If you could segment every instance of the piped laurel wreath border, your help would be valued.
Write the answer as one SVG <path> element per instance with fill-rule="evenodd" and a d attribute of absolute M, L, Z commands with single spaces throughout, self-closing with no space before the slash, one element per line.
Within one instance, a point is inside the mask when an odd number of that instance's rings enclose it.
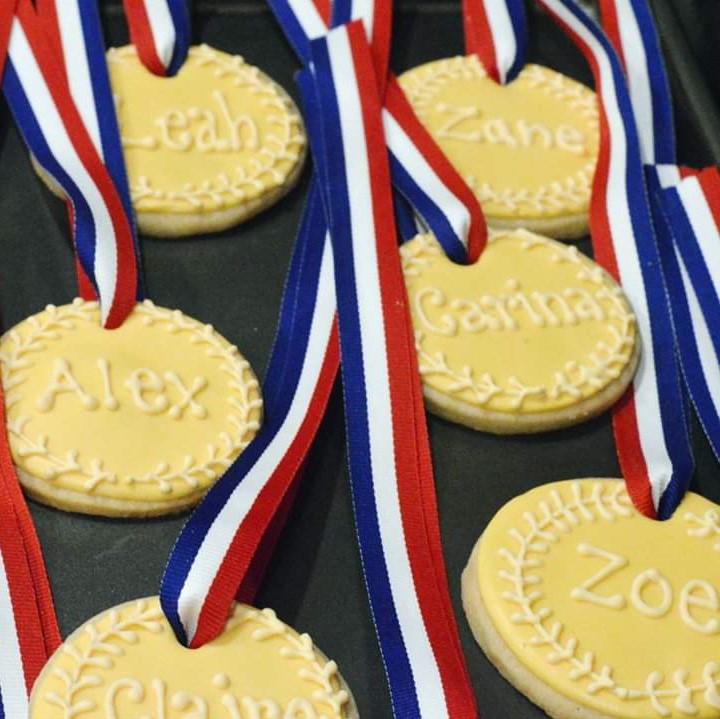
<path fill-rule="evenodd" d="M 301 161 L 306 143 L 302 119 L 292 101 L 283 89 L 256 67 L 248 64 L 238 55 L 226 57 L 205 44 L 189 48 L 189 60 L 201 66 L 215 66 L 214 74 L 220 78 L 228 78 L 238 86 L 249 85 L 253 94 L 268 96 L 262 99 L 263 107 L 279 112 L 266 116 L 265 121 L 279 127 L 283 136 L 273 133 L 265 134 L 257 157 L 251 158 L 247 167 L 236 165 L 234 178 L 223 172 L 197 186 L 189 182 L 179 190 L 164 190 L 153 186 L 151 178 L 140 176 L 130 187 L 131 196 L 136 210 L 158 210 L 158 203 L 165 201 L 171 204 L 178 202 L 193 210 L 216 209 L 256 199 L 286 181 L 292 173 L 292 168 Z M 133 46 L 108 49 L 108 63 L 120 64 L 137 54 Z M 282 160 L 292 163 L 288 170 L 282 171 L 277 167 Z"/>
<path fill-rule="evenodd" d="M 101 458 L 93 458 L 83 465 L 78 450 L 69 450 L 65 457 L 53 453 L 49 447 L 50 440 L 45 434 L 34 438 L 25 431 L 30 417 L 13 417 L 13 410 L 20 398 L 19 388 L 26 379 L 25 371 L 29 368 L 28 355 L 45 350 L 46 343 L 61 339 L 64 332 L 72 330 L 77 322 L 97 322 L 98 304 L 77 298 L 72 304 L 60 306 L 48 305 L 45 312 L 28 318 L 23 324 L 29 326 L 28 333 L 12 328 L 3 338 L 11 347 L 0 354 L 3 386 L 6 394 L 7 426 L 16 463 L 23 467 L 23 458 L 32 457 L 39 458 L 48 464 L 43 479 L 50 482 L 63 475 L 78 474 L 84 478 L 82 488 L 90 493 L 103 483 L 154 484 L 163 495 L 172 493 L 174 484 L 181 482 L 195 490 L 229 467 L 233 460 L 250 442 L 259 428 L 262 403 L 258 390 L 259 385 L 247 361 L 240 355 L 236 347 L 223 341 L 211 325 L 203 324 L 184 316 L 180 311 L 158 307 L 148 299 L 137 305 L 134 311 L 142 316 L 142 322 L 148 326 L 159 322 L 170 333 L 188 332 L 192 343 L 207 345 L 209 356 L 220 359 L 220 368 L 228 377 L 228 384 L 234 395 L 228 398 L 229 407 L 228 422 L 234 430 L 220 433 L 218 441 L 207 445 L 207 457 L 201 461 L 187 454 L 181 467 L 173 468 L 166 462 L 160 462 L 156 468 L 143 475 L 120 477 L 105 468 Z"/>
<path fill-rule="evenodd" d="M 522 206 L 527 206 L 540 213 L 555 214 L 587 208 L 592 188 L 592 183 L 596 162 L 592 161 L 567 177 L 549 182 L 533 191 L 521 188 L 509 188 L 499 189 L 486 182 L 480 182 L 472 175 L 465 175 L 464 179 L 477 195 L 481 203 L 493 203 L 514 213 Z M 434 61 L 404 74 L 399 81 L 420 120 L 426 116 L 430 102 L 449 82 L 487 77 L 487 73 L 475 54 Z M 594 93 L 580 84 L 546 68 L 532 64 L 526 66 L 515 81 L 552 96 L 586 119 L 590 128 L 595 131 L 599 126 L 599 111 Z"/>
<path fill-rule="evenodd" d="M 552 250 L 551 261 L 558 263 L 568 262 L 578 266 L 578 279 L 604 286 L 608 291 L 607 298 L 613 301 L 615 308 L 611 311 L 620 323 L 620 329 L 609 324 L 615 343 L 599 342 L 585 362 L 571 362 L 554 373 L 554 384 L 549 387 L 526 385 L 521 378 L 512 375 L 505 384 L 498 384 L 486 371 L 478 377 L 473 367 L 466 365 L 459 369 L 450 365 L 444 352 L 429 352 L 424 348 L 425 333 L 416 328 L 415 337 L 421 377 L 437 376 L 446 378 L 452 383 L 442 390 L 480 407 L 486 407 L 495 398 L 509 398 L 511 410 L 520 409 L 528 397 L 556 399 L 564 394 L 578 400 L 583 398 L 583 388 L 589 387 L 598 392 L 619 377 L 632 357 L 636 335 L 634 331 L 635 319 L 622 292 L 600 266 L 594 266 L 573 246 L 568 246 L 523 230 L 515 230 L 510 233 L 506 231 L 490 231 L 489 241 L 494 242 L 514 236 L 523 237 L 523 250 L 541 246 Z M 430 235 L 421 235 L 401 247 L 402 266 L 408 290 L 412 290 L 413 283 L 442 252 L 436 240 Z"/>
<path fill-rule="evenodd" d="M 50 691 L 43 697 L 49 704 L 59 707 L 63 712 L 63 719 L 72 719 L 98 709 L 96 702 L 77 696 L 85 689 L 99 687 L 104 681 L 100 671 L 113 668 L 113 659 L 126 653 L 121 644 L 132 645 L 137 644 L 141 632 L 161 633 L 166 630 L 163 613 L 156 600 L 142 599 L 115 608 L 91 620 L 78 631 L 89 636 L 89 643 L 81 651 L 69 640 L 59 649 L 74 663 L 71 670 L 50 665 L 51 674 L 63 684 L 65 692 Z M 281 621 L 272 609 L 259 609 L 243 604 L 236 604 L 225 628 L 225 634 L 250 621 L 258 625 L 251 635 L 252 640 L 260 642 L 276 637 L 282 638 L 286 644 L 279 650 L 282 659 L 299 660 L 309 663 L 298 670 L 299 677 L 318 686 L 311 698 L 331 710 L 333 719 L 344 719 L 347 715 L 344 708 L 352 703 L 351 697 L 340 681 L 337 663 L 320 657 L 309 634 L 297 634 Z M 111 625 L 103 631 L 98 627 L 107 618 Z M 129 616 L 123 616 L 123 611 L 132 605 Z"/>
<path fill-rule="evenodd" d="M 617 684 L 613 677 L 613 667 L 598 662 L 594 652 L 588 651 L 578 656 L 579 640 L 568 635 L 562 621 L 547 622 L 554 612 L 541 604 L 545 594 L 535 588 L 540 581 L 539 575 L 527 573 L 542 568 L 543 560 L 559 540 L 559 535 L 566 536 L 584 521 L 630 519 L 636 514 L 622 482 L 616 481 L 609 489 L 610 482 L 593 482 L 590 493 L 584 493 L 582 482 L 570 482 L 571 500 L 567 500 L 558 489 L 550 490 L 548 499 L 539 501 L 537 510 L 524 512 L 522 517 L 527 526 L 526 532 L 513 527 L 508 533 L 518 546 L 515 551 L 503 546 L 497 553 L 508 563 L 509 570 L 499 570 L 499 578 L 512 588 L 501 593 L 503 600 L 519 608 L 510 618 L 515 624 L 531 626 L 535 634 L 528 640 L 531 646 L 549 648 L 545 660 L 552 665 L 565 663 L 569 665 L 568 675 L 571 681 L 587 680 L 586 692 L 591 695 L 607 690 L 621 700 L 648 700 L 658 716 L 667 717 L 672 713 L 662 701 L 675 698 L 675 708 L 688 716 L 695 716 L 699 711 L 694 702 L 695 695 L 704 691 L 704 700 L 709 707 L 720 710 L 720 661 L 709 661 L 703 669 L 699 683 L 690 684 L 687 670 L 679 668 L 672 675 L 673 687 L 662 688 L 666 677 L 659 671 L 650 672 L 643 689 L 628 688 Z M 694 526 L 687 530 L 687 535 L 702 538 L 720 534 L 719 514 L 711 509 L 704 517 L 687 512 L 682 519 Z M 714 548 L 720 551 L 720 544 Z"/>

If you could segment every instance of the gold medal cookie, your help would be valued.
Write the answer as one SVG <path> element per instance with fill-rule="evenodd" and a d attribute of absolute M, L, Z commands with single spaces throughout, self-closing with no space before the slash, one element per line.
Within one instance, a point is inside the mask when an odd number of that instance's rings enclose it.
<path fill-rule="evenodd" d="M 478 57 L 472 55 L 434 61 L 406 72 L 398 79 L 419 118 L 479 199 L 489 224 L 502 229 L 521 227 L 559 239 L 577 238 L 587 234 L 589 202 L 599 143 L 599 116 L 595 94 L 588 88 L 548 68 L 530 64 L 508 85 L 499 85 L 489 78 Z"/>
<path fill-rule="evenodd" d="M 188 58 L 176 76 L 169 78 L 155 76 L 142 65 L 133 45 L 108 51 L 109 72 L 116 106 L 134 211 L 141 233 L 168 238 L 219 231 L 240 223 L 274 203 L 293 187 L 299 176 L 305 153 L 306 140 L 301 115 L 285 91 L 257 68 L 239 58 L 203 45 L 190 48 Z M 39 171 L 52 189 L 59 190 L 48 176 Z"/>
<path fill-rule="evenodd" d="M 621 481 L 585 479 L 554 483 L 534 489 L 510 502 L 492 519 L 475 548 L 463 576 L 463 603 L 476 639 L 504 676 L 551 716 L 560 719 L 718 719 L 720 709 L 720 508 L 696 494 L 688 493 L 672 518 L 662 523 L 636 513 Z"/>
<path fill-rule="evenodd" d="M 491 233 L 487 247 L 476 264 L 462 267 L 449 261 L 432 235 L 422 235 L 401 247 L 402 263 L 408 291 L 424 394 L 429 409 L 439 415 L 480 430 L 498 433 L 531 433 L 579 423 L 606 410 L 625 391 L 636 369 L 639 351 L 634 315 L 621 289 L 605 271 L 571 246 L 522 230 Z"/>
<path fill-rule="evenodd" d="M 187 650 L 178 643 L 155 598 L 126 603 L 93 619 L 75 632 L 55 653 L 36 682 L 31 696 L 29 719 L 69 719 L 77 716 L 110 719 L 181 719 L 357 719 L 357 709 L 335 663 L 327 660 L 315 647 L 309 635 L 297 633 L 279 620 L 271 610 L 260 610 L 236 603 L 222 635 L 199 649 Z"/>
<path fill-rule="evenodd" d="M 7 408 L 7 428 L 16 471 L 27 492 L 38 500 L 62 509 L 109 516 L 147 516 L 179 511 L 196 503 L 254 437 L 261 421 L 262 406 L 257 379 L 240 352 L 213 329 L 174 310 L 165 309 L 147 301 L 138 304 L 120 328 L 112 331 L 102 329 L 98 303 L 78 300 L 69 305 L 53 306 L 15 326 L 0 339 L 0 361 Z"/>

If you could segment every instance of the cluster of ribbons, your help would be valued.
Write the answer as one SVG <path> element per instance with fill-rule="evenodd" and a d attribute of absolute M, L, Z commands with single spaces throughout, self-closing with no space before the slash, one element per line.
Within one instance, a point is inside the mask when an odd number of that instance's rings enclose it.
<path fill-rule="evenodd" d="M 474 262 L 484 247 L 487 232 L 477 200 L 416 119 L 388 68 L 391 5 L 370 0 L 337 0 L 332 7 L 310 0 L 270 0 L 273 10 L 305 67 L 299 78 L 316 167 L 289 271 L 277 333 L 264 385 L 266 421 L 262 431 L 190 517 L 169 560 L 161 591 L 162 606 L 180 641 L 196 648 L 221 633 L 232 600 L 253 598 L 299 482 L 302 468 L 342 362 L 353 502 L 368 594 L 388 677 L 395 716 L 464 719 L 477 715 L 446 585 L 427 432 L 406 295 L 397 250 L 397 236 L 413 237 L 418 216 L 454 262 Z M 613 414 L 622 469 L 635 504 L 650 516 L 669 517 L 687 488 L 692 469 L 685 409 L 687 388 L 716 451 L 720 448 L 719 329 L 708 319 L 719 310 L 717 255 L 720 184 L 716 171 L 692 172 L 676 168 L 667 80 L 646 0 L 603 0 L 603 20 L 612 40 L 570 0 L 538 0 L 576 42 L 592 66 L 601 105 L 601 146 L 590 219 L 597 259 L 621 282 L 635 309 L 644 355 L 632 389 Z M 0 39 L 9 43 L 3 89 L 33 156 L 63 189 L 68 199 L 82 293 L 99 299 L 107 328 L 119 326 L 143 291 L 129 196 L 95 2 L 71 0 L 58 13 L 52 0 L 21 0 L 1 17 Z M 16 480 L 6 444 L 0 443 L 0 488 L 13 521 L 1 527 L 0 627 L 13 640 L 0 643 L 1 716 L 26 716 L 28 690 L 59 638 L 39 547 Z M 495 80 L 510 82 L 523 67 L 527 26 L 521 0 L 465 0 L 467 51 L 478 53 Z M 132 36 L 143 62 L 158 75 L 173 75 L 181 65 L 190 45 L 187 6 L 180 0 L 128 2 L 126 6 Z"/>
<path fill-rule="evenodd" d="M 475 711 L 447 597 L 425 425 L 411 333 L 398 261 L 390 184 L 396 189 L 397 228 L 404 239 L 416 231 L 405 211 L 407 200 L 454 261 L 474 261 L 484 242 L 485 226 L 465 186 L 437 153 L 437 148 L 412 116 L 387 68 L 389 9 L 384 3 L 336 1 L 328 33 L 327 15 L 310 1 L 270 0 L 276 16 L 307 69 L 299 77 L 317 169 L 296 248 L 265 393 L 268 398 L 268 423 L 258 439 L 214 488 L 186 526 L 171 557 L 163 583 L 162 602 L 180 640 L 197 647 L 219 632 L 236 589 L 242 599 L 252 599 L 265 557 L 297 482 L 302 462 L 317 425 L 338 361 L 337 330 L 328 311 L 337 304 L 352 486 L 359 540 L 369 597 L 388 676 L 396 716 L 474 716 Z M 658 139 L 672 135 L 667 81 L 646 1 L 613 4 L 630 16 L 615 25 L 642 28 L 623 50 L 624 65 L 604 31 L 571 0 L 538 0 L 580 48 L 592 67 L 601 106 L 601 147 L 590 214 L 596 258 L 622 284 L 633 305 L 643 345 L 643 358 L 634 384 L 613 415 L 623 473 L 636 506 L 649 516 L 670 517 L 686 491 L 693 469 L 687 423 L 685 385 L 689 386 L 697 407 L 718 405 L 702 401 L 690 378 L 689 361 L 701 368 L 708 396 L 718 389 L 716 348 L 707 323 L 681 323 L 695 340 L 678 352 L 679 310 L 670 311 L 667 293 L 675 291 L 670 260 L 674 260 L 688 315 L 703 316 L 717 299 L 707 259 L 718 231 L 712 208 L 714 170 L 691 177 L 706 205 L 703 237 L 696 230 L 702 214 L 690 209 L 683 172 L 657 169 L 660 185 L 648 201 L 645 166 L 660 160 L 647 154 L 645 133 L 637 134 L 638 101 L 656 84 L 649 107 Z M 496 80 L 508 83 L 521 69 L 527 45 L 522 2 L 465 2 L 466 40 L 469 51 L 478 52 Z M 696 239 L 666 258 L 667 241 L 678 247 L 678 222 Z M 633 67 L 639 58 L 628 50 L 639 47 L 645 66 L 645 90 Z M 292 359 L 283 355 L 291 340 L 296 350 Z"/>
<path fill-rule="evenodd" d="M 592 68 L 601 108 L 601 149 L 594 182 L 591 210 L 591 230 L 596 259 L 621 283 L 633 306 L 643 346 L 640 366 L 631 390 L 614 410 L 615 437 L 623 474 L 636 507 L 646 515 L 663 519 L 670 517 L 687 490 L 693 470 L 688 424 L 687 397 L 691 398 L 715 454 L 720 458 L 720 331 L 715 320 L 718 311 L 720 235 L 720 175 L 715 167 L 699 171 L 677 167 L 671 96 L 659 42 L 647 0 L 600 0 L 603 30 L 587 18 L 575 3 L 564 0 L 537 0 L 582 50 Z M 465 4 L 467 49 L 477 52 L 498 82 L 511 81 L 521 64 L 527 43 L 521 5 L 513 0 L 478 3 L 468 0 Z"/>
<path fill-rule="evenodd" d="M 319 423 L 341 356 L 353 498 L 362 560 L 372 612 L 382 650 L 396 717 L 475 717 L 477 712 L 460 645 L 445 578 L 427 433 L 404 283 L 399 262 L 395 213 L 398 208 L 408 236 L 418 233 L 414 222 L 404 211 L 406 201 L 425 220 L 452 258 L 462 261 L 476 258 L 485 241 L 485 227 L 477 201 L 417 121 L 387 68 L 391 20 L 389 3 L 335 3 L 332 20 L 311 2 L 272 1 L 271 5 L 302 61 L 309 67 L 299 78 L 316 167 L 288 278 L 276 342 L 264 385 L 266 419 L 263 431 L 210 492 L 184 528 L 167 566 L 161 593 L 162 605 L 180 641 L 196 647 L 221 632 L 230 602 L 237 596 L 251 602 L 278 523 L 298 481 L 302 462 Z"/>

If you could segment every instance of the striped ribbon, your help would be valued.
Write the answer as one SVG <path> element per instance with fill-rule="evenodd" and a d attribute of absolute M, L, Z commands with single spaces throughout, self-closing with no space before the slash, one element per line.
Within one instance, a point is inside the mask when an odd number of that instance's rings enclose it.
<path fill-rule="evenodd" d="M 29 697 L 35 681 L 47 661 L 61 643 L 52 597 L 39 542 L 16 475 L 6 432 L 0 433 L 0 511 L 2 518 L 0 525 L 0 628 L 2 635 L 0 646 L 0 718 L 28 717 Z M 6 418 L 4 401 L 0 390 L 0 426 L 5 427 Z"/>
<path fill-rule="evenodd" d="M 332 252 L 322 210 L 317 183 L 313 179 L 286 281 L 276 338 L 263 385 L 264 423 L 255 439 L 213 487 L 183 528 L 165 570 L 160 593 L 162 606 L 180 642 L 195 648 L 217 636 L 223 629 L 230 606 L 236 597 L 252 603 L 276 537 L 289 510 L 305 457 L 322 418 L 339 367 L 339 349 L 335 316 L 335 288 L 332 276 Z M 329 19 L 329 6 L 323 16 Z"/>
<path fill-rule="evenodd" d="M 716 457 L 720 460 L 720 330 L 718 322 L 720 312 L 720 174 L 715 166 L 698 172 L 681 171 L 682 179 L 668 186 L 662 186 L 662 181 L 658 181 L 655 191 L 655 196 L 667 221 L 669 229 L 667 241 L 662 245 L 663 264 L 678 340 L 678 347 L 686 383 L 698 416 Z"/>
<path fill-rule="evenodd" d="M 383 133 L 381 102 L 371 51 L 362 22 L 355 21 L 311 42 L 311 76 L 322 134 L 311 133 L 311 144 L 322 171 L 326 215 L 333 245 L 350 468 L 357 530 L 372 613 L 385 664 L 395 716 L 463 719 L 478 716 L 450 605 L 439 538 L 430 452 L 406 290 L 399 261 L 387 152 L 377 140 Z M 306 105 L 311 104 L 304 86 Z"/>
<path fill-rule="evenodd" d="M 624 67 L 639 136 L 643 161 L 647 164 L 676 164 L 675 136 L 671 94 L 658 37 L 647 0 L 599 0 L 603 28 L 616 49 Z"/>
<path fill-rule="evenodd" d="M 0 463 L 0 588 L 0 718 L 27 717 L 29 710 L 29 696 L 35 681 L 48 659 L 57 648 L 61 641 L 49 584 L 38 539 L 16 475 L 6 432 L 6 416 L 2 388 L 0 389 Z M 0 10 L 0 77 L 3 77 L 15 7 L 15 2 L 5 2 Z"/>
<path fill-rule="evenodd" d="M 332 252 L 316 188 L 311 191 L 287 281 L 276 340 L 263 389 L 265 400 L 265 422 L 258 436 L 211 491 L 187 523 L 169 560 L 160 593 L 164 609 L 180 641 L 190 646 L 198 647 L 221 632 L 229 606 L 236 595 L 251 602 L 273 539 L 267 540 L 282 524 L 282 512 L 288 507 L 304 457 L 320 422 L 339 363 L 339 348 L 333 324 L 336 306 L 331 257 Z M 399 141 L 409 145 L 403 156 L 415 158 L 416 184 L 433 186 L 432 194 L 448 204 L 454 213 L 449 220 L 439 207 L 429 214 L 449 253 L 459 260 L 467 258 L 466 243 L 475 255 L 486 232 L 474 196 L 469 210 L 445 184 L 441 183 L 426 156 L 433 151 L 448 163 L 434 145 L 422 153 L 415 149 L 405 128 L 417 122 L 396 83 L 391 80 L 386 93 L 397 93 L 400 122 L 390 119 L 398 129 Z M 301 47 L 305 59 L 309 58 L 309 38 L 304 34 L 307 27 L 314 34 L 326 33 L 329 21 L 329 7 L 321 9 L 310 1 L 275 3 L 274 8 L 295 47 Z M 414 219 L 402 196 L 395 199 L 401 211 L 403 237 L 415 236 Z M 308 111 L 305 119 L 310 127 L 316 120 L 316 112 Z M 426 196 L 420 189 L 407 193 L 413 199 Z M 376 24 L 376 38 L 389 37 L 389 30 L 380 31 Z M 380 14 L 378 22 L 390 23 L 390 13 Z M 479 217 L 480 227 L 469 222 L 473 216 Z M 430 174 L 425 181 L 418 177 L 423 171 Z M 375 58 L 387 57 L 386 53 L 377 52 Z M 424 134 L 421 141 L 433 144 Z"/>
<path fill-rule="evenodd" d="M 125 204 L 95 146 L 91 133 L 77 107 L 67 82 L 62 59 L 57 53 L 61 40 L 51 38 L 55 30 L 44 14 L 36 13 L 31 0 L 19 0 L 17 14 L 12 25 L 4 85 L 4 93 L 27 145 L 35 158 L 63 189 L 72 208 L 73 231 L 78 257 L 100 300 L 104 327 L 111 328 L 119 326 L 134 307 L 138 283 L 138 262 L 132 223 Z M 115 111 L 111 104 L 97 115 Z M 100 71 L 96 68 L 89 76 L 93 77 Z"/>
<path fill-rule="evenodd" d="M 701 172 L 677 167 L 671 96 L 659 40 L 647 0 L 600 0 L 603 25 L 623 60 L 640 137 L 643 157 L 656 215 L 656 223 L 670 305 L 678 340 L 678 351 L 687 388 L 703 427 L 716 455 L 720 460 L 720 330 L 718 326 L 720 282 L 720 176 L 716 167 L 707 168 Z"/>
<path fill-rule="evenodd" d="M 58 12 L 58 0 L 38 0 L 36 4 L 49 40 L 57 44 L 57 53 L 74 102 L 97 151 L 104 163 L 122 200 L 126 215 L 132 224 L 137 268 L 137 301 L 145 299 L 139 242 L 134 224 L 134 216 L 118 123 L 110 82 L 97 3 L 91 0 L 62 0 L 62 12 Z M 92 278 L 85 275 L 79 282 L 84 299 L 96 299 Z M 77 256 L 95 254 L 84 249 L 84 237 L 75 238 Z M 82 291 L 85 286 L 93 291 Z"/>
<path fill-rule="evenodd" d="M 472 191 L 447 159 L 417 118 L 393 75 L 378 72 L 378 77 L 386 78 L 383 113 L 383 126 L 389 155 L 393 185 L 407 200 L 441 244 L 449 258 L 458 263 L 473 263 L 485 247 L 486 227 L 480 206 Z M 292 46 L 303 63 L 308 64 L 310 42 L 325 35 L 329 27 L 312 0 L 268 0 L 271 7 Z M 343 0 L 336 13 L 342 17 L 358 18 L 374 6 L 369 0 Z M 373 13 L 371 38 L 381 40 L 389 36 L 389 31 L 377 28 L 382 22 L 390 22 L 389 2 L 376 2 L 378 6 L 385 7 L 379 14 Z M 382 59 L 387 63 L 387 51 L 374 49 L 374 60 Z"/>
<path fill-rule="evenodd" d="M 268 550 L 263 541 L 293 487 L 324 412 L 337 371 L 339 356 L 335 318 L 335 288 L 332 275 L 332 258 L 316 184 L 311 190 L 287 278 L 277 336 L 263 387 L 265 402 L 265 423 L 256 438 L 215 485 L 184 526 L 168 562 L 161 589 L 162 606 L 180 641 L 191 647 L 200 646 L 218 635 L 224 627 L 229 607 L 237 595 L 247 602 L 252 600 Z"/>
<path fill-rule="evenodd" d="M 503 84 L 510 82 L 517 76 L 524 66 L 527 53 L 528 35 L 526 12 L 523 0 L 463 0 L 463 12 L 466 54 L 477 54 L 489 76 L 498 83 Z"/>
<path fill-rule="evenodd" d="M 330 186 L 327 166 L 320 162 L 316 170 L 323 181 L 314 180 L 287 281 L 277 337 L 265 383 L 266 421 L 257 438 L 214 487 L 183 529 L 166 569 L 161 594 L 164 609 L 179 639 L 195 648 L 221 632 L 230 603 L 236 595 L 251 600 L 266 560 L 267 536 L 271 543 L 290 503 L 302 462 L 319 423 L 338 366 L 339 348 L 334 318 L 336 305 L 333 254 L 320 202 L 320 188 Z M 393 572 L 399 607 L 414 604 L 417 611 L 404 612 L 405 632 L 411 626 L 410 652 L 396 643 L 397 633 L 386 638 L 386 645 L 406 653 L 406 661 L 392 670 L 394 703 L 398 706 L 414 706 L 419 701 L 411 696 L 419 692 L 423 716 L 473 717 L 476 713 L 446 585 L 421 393 L 416 369 L 412 380 L 404 379 L 402 407 L 413 407 L 412 422 L 400 422 L 398 432 L 410 432 L 414 443 L 403 448 L 416 466 L 407 463 L 409 476 L 404 476 L 404 517 L 416 528 L 405 550 L 414 556 L 414 569 L 421 578 L 419 600 L 412 575 Z M 416 361 L 408 315 L 401 302 L 403 324 L 398 328 L 395 373 L 405 373 Z M 321 138 L 320 117 L 307 74 L 301 77 L 310 137 Z M 390 221 L 383 235 L 386 254 L 392 249 L 390 265 L 400 272 L 392 210 L 386 206 Z M 366 81 L 376 97 L 383 73 L 366 58 Z M 384 504 L 388 511 L 400 512 L 393 483 L 388 480 Z M 413 222 L 402 199 L 398 199 L 405 235 L 413 234 Z M 387 155 L 379 129 L 372 152 L 387 167 Z M 416 689 L 408 661 L 416 671 L 425 666 L 429 651 L 432 656 Z M 325 33 L 328 25 L 313 5 L 312 12 Z M 401 275 L 397 274 L 395 293 L 405 298 Z M 374 37 L 389 37 L 375 25 Z M 308 60 L 311 46 L 309 41 L 303 44 Z M 379 50 L 372 58 L 376 61 L 385 54 Z M 410 693 L 399 686 L 413 686 Z M 431 627 L 425 627 L 426 614 Z"/>
<path fill-rule="evenodd" d="M 593 20 L 571 0 L 537 0 L 575 42 L 587 59 L 592 69 L 601 108 L 601 144 L 594 182 L 590 216 L 595 257 L 621 284 L 633 307 L 642 344 L 640 364 L 631 389 L 616 406 L 613 413 L 616 443 L 623 474 L 635 506 L 646 515 L 663 519 L 670 516 L 687 489 L 693 469 L 684 396 L 671 321 L 644 175 L 640 141 L 637 133 L 631 100 L 620 61 L 607 37 Z"/>
<path fill-rule="evenodd" d="M 161 76 L 174 76 L 185 62 L 190 46 L 190 31 L 189 0 L 124 0 L 124 6 L 129 28 L 131 41 L 136 47 L 139 57 L 147 69 L 154 74 Z"/>

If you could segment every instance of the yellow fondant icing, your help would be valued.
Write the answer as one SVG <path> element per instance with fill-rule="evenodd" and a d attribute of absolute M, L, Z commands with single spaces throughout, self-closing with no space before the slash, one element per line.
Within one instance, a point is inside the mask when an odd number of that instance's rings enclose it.
<path fill-rule="evenodd" d="M 260 199 L 283 184 L 296 170 L 302 158 L 305 141 L 301 118 L 293 103 L 283 91 L 257 68 L 247 64 L 244 60 L 203 45 L 191 48 L 186 62 L 174 78 L 158 78 L 144 68 L 132 46 L 109 50 L 108 57 L 111 81 L 116 103 L 133 201 L 136 209 L 148 212 L 193 213 L 223 209 Z"/>
<path fill-rule="evenodd" d="M 535 65 L 527 65 L 512 83 L 502 87 L 490 79 L 476 55 L 435 61 L 410 70 L 400 77 L 400 83 L 418 116 L 451 161 L 476 193 L 489 219 L 552 218 L 587 212 L 599 141 L 596 94 L 584 86 L 549 69 Z"/>
<path fill-rule="evenodd" d="M 15 464 L 29 474 L 62 489 L 121 500 L 172 501 L 208 488 L 251 440 L 258 429 L 262 410 L 258 383 L 247 361 L 209 325 L 204 325 L 178 312 L 159 307 L 148 301 L 138 305 L 120 328 L 109 332 L 101 327 L 98 303 L 76 300 L 72 305 L 52 306 L 16 326 L 0 339 L 0 359 L 7 406 L 9 438 Z"/>
<path fill-rule="evenodd" d="M 576 249 L 522 230 L 493 233 L 486 249 L 475 266 L 460 266 L 448 260 L 435 240 L 427 234 L 405 244 L 401 251 L 423 382 L 439 393 L 488 410 L 512 413 L 540 413 L 567 408 L 598 393 L 618 378 L 631 359 L 636 336 L 634 318 L 622 291 L 607 273 Z"/>
<path fill-rule="evenodd" d="M 690 492 L 670 521 L 656 522 L 636 513 L 620 480 L 581 480 L 552 483 L 535 489 L 515 499 L 499 511 L 483 534 L 473 569 L 485 607 L 496 630 L 514 655 L 539 679 L 574 702 L 610 716 L 626 719 L 695 718 L 707 719 L 720 717 L 720 536 L 720 508 Z"/>
<path fill-rule="evenodd" d="M 73 719 L 86 716 L 108 719 L 182 719 L 345 719 L 351 702 L 348 693 L 342 686 L 335 663 L 327 660 L 317 651 L 308 635 L 300 635 L 279 620 L 272 611 L 255 609 L 246 605 L 235 605 L 224 632 L 220 637 L 196 650 L 186 650 L 177 641 L 155 597 L 122 605 L 93 619 L 73 634 L 51 659 L 35 685 L 31 699 L 30 719 Z"/>

